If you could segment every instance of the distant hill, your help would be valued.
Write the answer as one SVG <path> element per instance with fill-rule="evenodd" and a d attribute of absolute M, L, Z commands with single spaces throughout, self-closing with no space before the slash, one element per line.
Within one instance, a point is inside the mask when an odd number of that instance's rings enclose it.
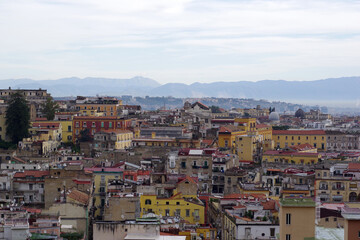
<path fill-rule="evenodd" d="M 335 78 L 312 81 L 295 81 L 273 80 L 266 80 L 255 82 L 246 81 L 230 82 L 194 83 L 189 85 L 180 83 L 170 83 L 162 85 L 152 79 L 141 77 L 136 77 L 128 79 L 88 78 L 81 79 L 73 77 L 54 80 L 47 80 L 37 81 L 29 79 L 20 79 L 0 80 L 0 88 L 40 88 L 47 89 L 54 97 L 84 95 L 88 96 L 93 95 L 106 95 L 119 96 L 123 95 L 144 96 L 170 96 L 183 98 L 190 97 L 209 97 L 232 98 L 246 98 L 263 99 L 281 101 L 304 102 L 324 104 L 330 102 L 354 102 L 359 101 L 360 77 L 351 77 Z"/>
<path fill-rule="evenodd" d="M 18 79 L 0 80 L 0 88 L 6 88 L 10 87 L 14 89 L 20 88 L 23 89 L 39 89 L 37 88 L 47 89 L 53 97 L 72 96 L 83 95 L 87 96 L 104 95 L 112 95 L 116 96 L 121 95 L 138 95 L 142 96 L 147 94 L 149 89 L 152 89 L 160 86 L 160 84 L 154 80 L 142 77 L 136 77 L 129 79 L 94 78 L 90 77 L 81 79 L 82 78 L 73 77 L 69 78 L 65 78 L 54 80 L 45 80 L 37 81 L 29 79 Z"/>

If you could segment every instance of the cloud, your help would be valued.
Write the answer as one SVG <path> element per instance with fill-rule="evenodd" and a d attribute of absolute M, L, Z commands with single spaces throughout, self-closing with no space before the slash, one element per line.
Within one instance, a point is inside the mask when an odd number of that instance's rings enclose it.
<path fill-rule="evenodd" d="M 359 68 L 360 46 L 359 40 L 360 30 L 360 2 L 348 0 L 295 0 L 251 0 L 229 1 L 179 0 L 134 0 L 130 1 L 116 0 L 97 1 L 93 0 L 13 0 L 0 2 L 0 77 L 30 77 L 42 79 L 77 75 L 81 77 L 96 75 L 114 77 L 145 74 L 162 82 L 173 81 L 192 81 L 241 80 L 259 80 L 267 78 L 284 78 L 293 80 L 312 79 L 360 73 L 354 69 Z M 11 70 L 18 68 L 18 72 Z"/>

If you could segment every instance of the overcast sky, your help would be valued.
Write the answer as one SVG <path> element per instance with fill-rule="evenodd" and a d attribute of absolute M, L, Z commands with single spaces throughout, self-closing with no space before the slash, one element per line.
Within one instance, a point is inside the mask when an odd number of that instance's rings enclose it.
<path fill-rule="evenodd" d="M 174 82 L 192 83 L 201 82 L 275 79 L 296 80 L 312 80 L 330 77 L 351 76 L 360 76 L 360 0 L 298 0 L 261 0 L 257 1 L 245 0 L 193 0 L 7 0 L 0 0 L 0 79 L 16 78 L 51 79 L 74 76 L 81 77 L 98 77 L 129 78 L 135 76 L 149 77 L 161 83 Z"/>

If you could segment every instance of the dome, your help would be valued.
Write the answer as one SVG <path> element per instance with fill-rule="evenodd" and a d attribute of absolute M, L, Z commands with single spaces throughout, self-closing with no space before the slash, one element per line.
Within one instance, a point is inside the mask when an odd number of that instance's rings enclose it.
<path fill-rule="evenodd" d="M 280 119 L 280 117 L 278 113 L 276 112 L 271 112 L 269 116 L 269 120 L 272 121 L 279 121 Z"/>
<path fill-rule="evenodd" d="M 305 113 L 302 109 L 298 109 L 295 113 L 295 117 L 300 118 L 305 118 Z"/>

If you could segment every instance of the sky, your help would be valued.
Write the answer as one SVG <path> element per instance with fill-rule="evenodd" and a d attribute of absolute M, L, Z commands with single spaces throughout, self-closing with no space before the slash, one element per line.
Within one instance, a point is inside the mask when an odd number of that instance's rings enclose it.
<path fill-rule="evenodd" d="M 268 79 L 301 80 L 314 80 L 332 77 L 353 76 L 360 76 L 360 1 L 355 0 L 187 0 L 10 0 L 1 0 L 0 5 L 0 79 L 27 78 L 41 80 L 75 76 L 84 77 L 130 78 L 138 75 L 151 78 L 161 83 L 178 82 L 184 83 L 224 81 L 254 81 Z"/>

